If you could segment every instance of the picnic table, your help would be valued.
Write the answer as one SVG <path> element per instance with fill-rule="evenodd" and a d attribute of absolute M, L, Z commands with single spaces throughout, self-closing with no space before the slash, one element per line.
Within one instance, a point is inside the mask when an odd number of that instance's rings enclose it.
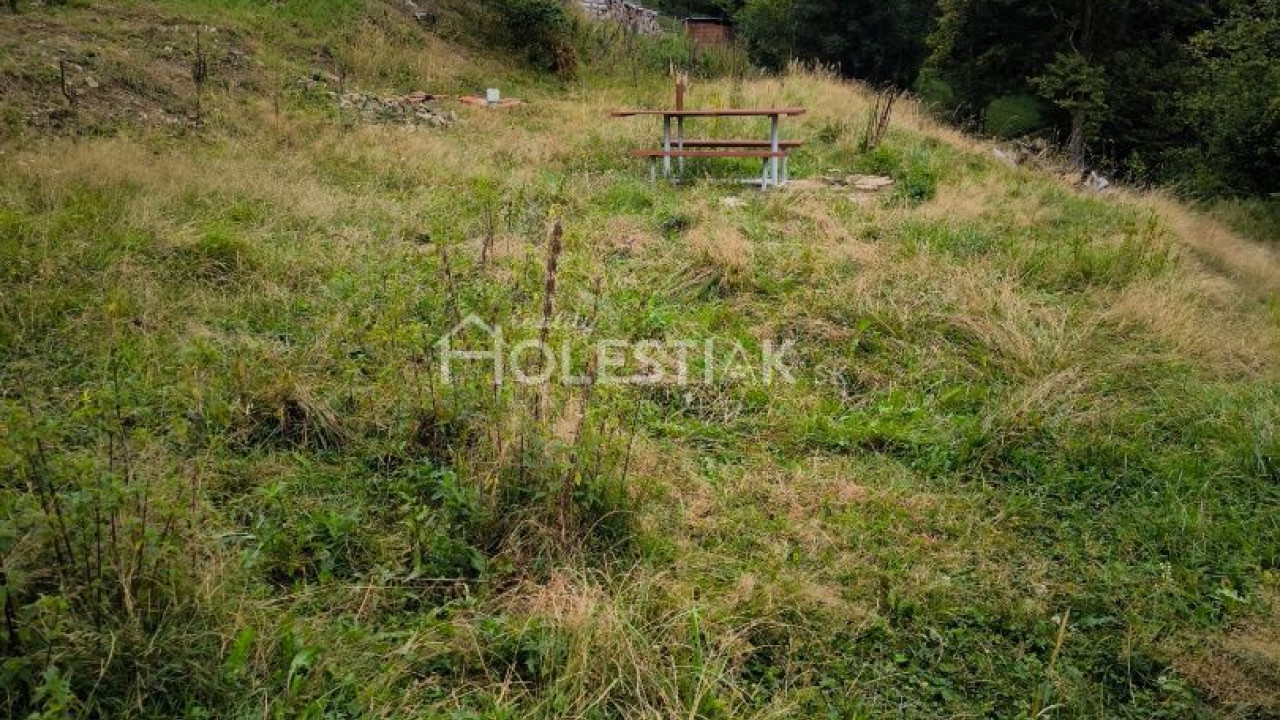
<path fill-rule="evenodd" d="M 806 108 L 791 107 L 785 108 L 729 109 L 626 109 L 610 113 L 615 118 L 642 116 L 663 116 L 663 144 L 660 150 L 632 150 L 632 156 L 650 158 L 654 164 L 651 172 L 656 175 L 656 160 L 662 158 L 664 177 L 671 178 L 672 158 L 677 158 L 681 170 L 686 157 L 741 157 L 760 158 L 764 160 L 761 182 L 762 189 L 787 183 L 786 161 L 789 151 L 801 146 L 801 141 L 785 141 L 780 138 L 780 118 L 806 114 Z M 771 120 L 768 140 L 746 140 L 688 139 L 684 138 L 684 122 L 686 118 L 709 118 L 714 117 L 766 117 Z M 673 119 L 675 126 L 674 138 L 672 131 Z"/>

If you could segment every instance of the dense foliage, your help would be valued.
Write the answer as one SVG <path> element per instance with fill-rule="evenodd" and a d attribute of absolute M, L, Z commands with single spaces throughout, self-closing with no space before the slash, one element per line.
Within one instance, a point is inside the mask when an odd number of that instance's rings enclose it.
<path fill-rule="evenodd" d="M 1013 3 L 990 0 L 942 0 L 920 89 L 990 127 L 991 104 L 1032 91 L 1044 104 L 1046 133 L 1057 135 L 1076 161 L 1108 162 L 1133 179 L 1177 182 L 1204 194 L 1264 194 L 1278 191 L 1274 142 L 1280 86 L 1275 79 L 1280 60 L 1275 3 L 1256 0 L 1189 2 L 1164 1 L 1099 3 L 1094 0 L 1049 0 Z"/>
<path fill-rule="evenodd" d="M 576 16 L 561 0 L 492 0 L 482 3 L 474 3 L 451 0 L 443 5 L 460 16 L 462 25 L 467 28 L 467 34 L 473 35 L 487 46 L 502 48 L 538 70 L 553 71 L 570 76 L 576 71 L 578 60 L 574 41 Z"/>
<path fill-rule="evenodd" d="M 711 13 L 732 17 L 755 62 L 776 68 L 795 58 L 838 66 L 847 76 L 913 88 L 942 111 L 993 134 L 1011 137 L 1034 132 L 1055 139 L 1078 164 L 1102 165 L 1137 182 L 1171 182 L 1199 195 L 1269 195 L 1280 190 L 1280 6 L 1272 0 L 1123 0 L 1103 3 L 1096 0 L 894 0 L 887 2 L 831 0 L 667 0 L 655 4 L 672 13 Z"/>

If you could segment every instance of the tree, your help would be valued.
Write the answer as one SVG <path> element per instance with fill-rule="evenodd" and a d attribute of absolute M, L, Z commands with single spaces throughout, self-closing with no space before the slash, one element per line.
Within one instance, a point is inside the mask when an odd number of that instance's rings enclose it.
<path fill-rule="evenodd" d="M 777 69 L 793 58 L 807 59 L 841 67 L 843 74 L 874 82 L 891 82 L 904 88 L 913 82 L 927 54 L 924 41 L 932 26 L 934 0 L 748 0 L 735 16 L 739 32 L 756 62 Z"/>
<path fill-rule="evenodd" d="M 687 17 L 691 15 L 705 15 L 730 17 L 742 7 L 742 0 L 652 0 L 648 3 L 655 9 L 676 17 Z"/>
<path fill-rule="evenodd" d="M 795 0 L 748 0 L 735 17 L 739 35 L 743 40 L 753 60 L 759 64 L 776 69 L 784 67 L 794 56 Z"/>
<path fill-rule="evenodd" d="M 1187 96 L 1186 107 L 1197 134 L 1203 141 L 1205 156 L 1198 159 L 1220 183 L 1217 187 L 1203 186 L 1197 190 L 1231 194 L 1255 193 L 1268 194 L 1280 192 L 1280 7 L 1270 0 L 1255 0 L 1241 4 L 1219 25 L 1194 37 L 1189 45 L 1195 64 L 1195 89 Z"/>
<path fill-rule="evenodd" d="M 1023 104 L 1032 92 L 1046 103 L 1043 123 L 1066 140 L 1066 150 L 1074 162 L 1082 162 L 1088 149 L 1095 160 L 1140 180 L 1160 180 L 1198 171 L 1207 159 L 1193 148 L 1204 145 L 1210 128 L 1230 117 L 1245 118 L 1245 111 L 1217 114 L 1210 109 L 1236 104 L 1255 110 L 1266 107 L 1264 72 L 1276 66 L 1274 52 L 1258 45 L 1265 36 L 1260 13 L 1276 14 L 1275 0 L 939 0 L 937 25 L 929 40 L 931 53 L 916 87 L 928 98 L 971 120 L 992 120 L 984 115 L 989 108 Z M 1228 136 L 1258 138 L 1270 128 L 1265 118 L 1256 116 L 1242 127 L 1220 131 L 1217 153 L 1242 153 L 1225 140 Z M 1238 17 L 1250 30 L 1215 31 L 1226 17 Z M 1234 78 L 1241 88 L 1213 99 L 1209 86 L 1230 87 Z M 1191 39 L 1200 37 L 1199 46 L 1215 48 L 1208 55 L 1236 58 L 1212 63 Z M 1245 60 L 1244 33 L 1255 43 L 1250 62 Z M 1256 161 L 1274 169 L 1274 162 L 1266 156 Z M 1199 98 L 1196 108 L 1189 107 L 1187 98 Z"/>
<path fill-rule="evenodd" d="M 1040 74 L 1056 52 L 1068 47 L 1069 28 L 1064 24 L 1060 0 L 940 0 L 934 33 L 928 38 L 929 56 L 925 64 L 925 75 L 930 81 L 940 84 L 953 99 L 954 109 L 975 120 L 991 101 L 1003 96 L 1024 94 L 1031 90 L 1027 79 Z"/>
<path fill-rule="evenodd" d="M 1031 84 L 1046 99 L 1069 114 L 1071 120 L 1067 151 L 1070 161 L 1077 166 L 1084 166 L 1087 143 L 1094 138 L 1101 126 L 1107 108 L 1106 93 L 1106 76 L 1103 68 L 1091 62 L 1080 52 L 1058 54 L 1042 75 L 1032 79 Z"/>

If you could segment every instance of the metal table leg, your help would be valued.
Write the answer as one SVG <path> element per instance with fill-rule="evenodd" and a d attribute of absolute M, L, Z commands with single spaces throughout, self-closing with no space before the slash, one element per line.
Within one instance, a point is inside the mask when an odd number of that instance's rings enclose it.
<path fill-rule="evenodd" d="M 771 120 L 770 141 L 771 152 L 775 153 L 779 153 L 779 116 L 775 114 L 770 116 Z M 776 155 L 771 159 L 772 183 L 777 188 L 779 179 L 779 159 Z"/>

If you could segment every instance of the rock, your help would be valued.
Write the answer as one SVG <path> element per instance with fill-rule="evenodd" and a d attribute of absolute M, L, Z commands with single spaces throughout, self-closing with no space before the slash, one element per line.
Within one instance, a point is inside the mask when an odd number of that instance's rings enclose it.
<path fill-rule="evenodd" d="M 787 187 L 797 190 L 842 189 L 853 189 L 863 193 L 874 193 L 894 186 L 894 180 L 890 177 L 858 174 L 844 176 L 838 175 L 833 171 L 823 176 L 794 180 L 788 183 Z"/>
<path fill-rule="evenodd" d="M 861 192 L 877 192 L 888 188 L 894 186 L 894 179 L 884 176 L 862 175 L 851 175 L 846 180 L 846 184 Z"/>
<path fill-rule="evenodd" d="M 439 113 L 425 106 L 425 102 L 434 96 L 419 91 L 403 97 L 381 97 L 368 93 L 350 92 L 339 96 L 335 95 L 339 107 L 356 111 L 367 121 L 411 125 L 426 125 L 432 127 L 446 127 L 456 121 L 456 116 L 452 113 Z"/>
<path fill-rule="evenodd" d="M 425 0 L 417 2 L 413 0 L 401 0 L 402 5 L 414 18 L 418 22 L 423 25 L 429 26 L 435 24 L 438 18 L 438 11 L 433 7 L 429 7 L 430 3 Z"/>
<path fill-rule="evenodd" d="M 1100 193 L 1105 193 L 1111 186 L 1109 180 L 1095 171 L 1090 171 L 1084 178 L 1084 184 L 1086 188 L 1093 192 Z"/>

